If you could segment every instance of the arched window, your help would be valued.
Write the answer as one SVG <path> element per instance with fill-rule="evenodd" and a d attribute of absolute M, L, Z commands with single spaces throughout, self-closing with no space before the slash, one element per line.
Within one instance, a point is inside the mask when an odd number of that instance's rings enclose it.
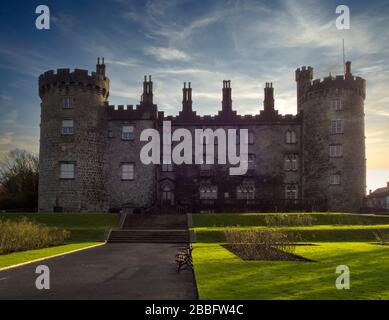
<path fill-rule="evenodd" d="M 165 185 L 164 187 L 163 185 L 162 192 L 162 199 L 165 200 L 171 200 L 173 196 L 172 190 L 170 186 L 169 185 Z"/>
<path fill-rule="evenodd" d="M 163 184 L 160 190 L 161 190 L 161 198 L 164 204 L 174 205 L 174 186 L 169 183 L 164 183 L 166 184 Z"/>
<path fill-rule="evenodd" d="M 295 184 L 287 184 L 285 190 L 285 195 L 287 200 L 297 200 L 298 198 L 298 186 Z"/>

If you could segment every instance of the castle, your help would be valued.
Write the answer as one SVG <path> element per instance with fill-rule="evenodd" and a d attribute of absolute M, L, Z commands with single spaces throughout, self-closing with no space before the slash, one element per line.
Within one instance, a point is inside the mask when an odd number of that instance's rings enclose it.
<path fill-rule="evenodd" d="M 351 75 L 351 62 L 346 62 L 344 75 L 313 81 L 313 68 L 305 67 L 296 70 L 297 94 L 297 115 L 280 115 L 274 105 L 274 90 L 271 83 L 267 83 L 264 90 L 264 108 L 255 115 L 239 115 L 232 107 L 231 81 L 223 81 L 221 110 L 215 115 L 198 116 L 192 106 L 192 87 L 184 85 L 182 108 L 177 116 L 166 116 L 153 102 L 153 83 L 150 76 L 144 79 L 140 105 L 116 106 L 109 105 L 109 80 L 106 74 L 104 59 L 98 59 L 96 71 L 91 74 L 84 70 L 60 69 L 46 72 L 39 77 L 39 93 L 41 100 L 39 211 L 110 212 L 129 210 L 160 212 L 236 212 L 293 210 L 342 211 L 359 211 L 365 194 L 366 174 L 364 119 L 365 79 Z M 229 164 L 175 165 L 170 164 L 146 165 L 140 161 L 140 150 L 145 143 L 138 139 L 142 130 L 149 128 L 161 130 L 163 121 L 171 121 L 172 130 L 184 127 L 192 132 L 197 128 L 223 129 L 236 128 L 248 129 L 248 169 L 245 175 L 232 176 L 228 174 Z"/>

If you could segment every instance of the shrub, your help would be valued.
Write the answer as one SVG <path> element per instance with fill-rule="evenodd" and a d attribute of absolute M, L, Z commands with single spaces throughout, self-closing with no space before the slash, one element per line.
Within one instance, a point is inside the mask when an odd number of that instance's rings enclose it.
<path fill-rule="evenodd" d="M 267 226 L 271 227 L 292 226 L 309 226 L 313 224 L 316 220 L 316 218 L 311 215 L 305 214 L 287 215 L 289 214 L 276 214 L 274 215 L 270 215 L 265 217 L 265 222 Z"/>
<path fill-rule="evenodd" d="M 382 231 L 377 231 L 373 233 L 377 242 L 383 245 L 389 245 L 389 234 Z"/>
<path fill-rule="evenodd" d="M 293 233 L 288 233 L 275 230 L 261 230 L 245 231 L 227 230 L 225 233 L 226 241 L 235 251 L 239 251 L 242 257 L 246 259 L 260 259 L 269 260 L 281 258 L 287 254 L 292 254 L 295 250 L 295 237 Z"/>
<path fill-rule="evenodd" d="M 43 248 L 60 244 L 71 235 L 69 231 L 56 228 L 50 228 L 44 225 L 37 224 L 26 219 L 28 218 L 23 218 L 18 221 L 4 220 L 0 220 L 0 254 L 5 254 L 20 251 L 22 251 Z"/>

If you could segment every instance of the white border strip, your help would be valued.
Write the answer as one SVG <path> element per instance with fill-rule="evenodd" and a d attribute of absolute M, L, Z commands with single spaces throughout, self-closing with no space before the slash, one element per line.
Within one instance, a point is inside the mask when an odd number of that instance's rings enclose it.
<path fill-rule="evenodd" d="M 104 245 L 106 244 L 106 242 L 102 242 L 102 243 L 97 244 L 81 248 L 69 251 L 66 252 L 53 255 L 44 257 L 38 259 L 32 260 L 18 264 L 0 268 L 0 272 L 6 270 L 15 268 L 26 265 L 41 261 L 51 259 L 57 257 L 66 255 L 92 248 Z"/>

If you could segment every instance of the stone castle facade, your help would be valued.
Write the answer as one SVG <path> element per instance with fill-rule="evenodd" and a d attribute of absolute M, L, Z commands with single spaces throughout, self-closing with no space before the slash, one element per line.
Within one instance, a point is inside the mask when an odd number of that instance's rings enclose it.
<path fill-rule="evenodd" d="M 103 61 L 98 61 L 95 72 L 91 74 L 84 70 L 61 69 L 46 72 L 39 77 L 39 94 L 42 100 L 41 107 L 39 211 L 105 212 L 136 209 L 141 211 L 162 212 L 174 211 L 185 212 L 229 212 L 299 210 L 359 211 L 365 195 L 366 175 L 364 120 L 365 80 L 352 75 L 350 62 L 346 62 L 346 74 L 313 81 L 313 68 L 305 67 L 296 70 L 297 94 L 297 115 L 280 115 L 274 106 L 274 90 L 271 83 L 265 84 L 263 109 L 255 115 L 239 115 L 232 107 L 231 81 L 223 81 L 221 110 L 215 116 L 198 116 L 192 107 L 192 87 L 184 85 L 182 108 L 177 116 L 166 116 L 153 102 L 153 83 L 150 77 L 145 77 L 143 84 L 143 94 L 139 105 L 113 106 L 108 104 L 109 82 Z M 162 121 L 171 121 L 172 131 L 184 127 L 192 132 L 197 128 L 249 129 L 248 172 L 241 176 L 231 176 L 228 172 L 229 165 L 167 165 L 144 165 L 140 160 L 140 151 L 145 142 L 140 141 L 139 136 L 143 129 L 152 128 L 162 130 Z"/>

